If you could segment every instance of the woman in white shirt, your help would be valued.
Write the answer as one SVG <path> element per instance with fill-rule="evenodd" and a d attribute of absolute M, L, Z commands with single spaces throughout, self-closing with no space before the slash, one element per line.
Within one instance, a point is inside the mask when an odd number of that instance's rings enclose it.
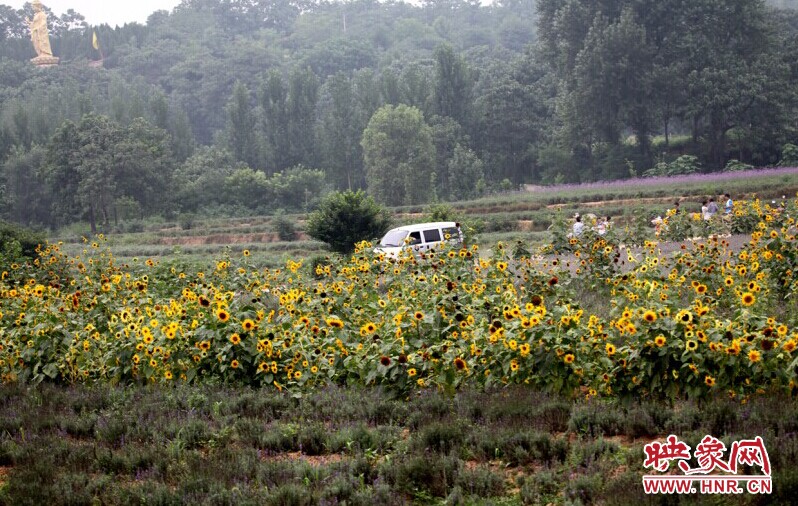
<path fill-rule="evenodd" d="M 708 220 L 711 218 L 711 214 L 709 211 L 708 207 L 708 203 L 709 202 L 705 201 L 702 203 L 701 210 L 701 214 L 704 220 Z"/>
<path fill-rule="evenodd" d="M 573 225 L 573 236 L 577 237 L 582 235 L 584 228 L 584 224 L 581 220 L 581 216 L 577 216 Z"/>

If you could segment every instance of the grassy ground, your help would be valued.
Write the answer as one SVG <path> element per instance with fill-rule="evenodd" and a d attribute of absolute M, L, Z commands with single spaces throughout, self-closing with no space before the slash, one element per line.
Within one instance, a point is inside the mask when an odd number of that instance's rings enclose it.
<path fill-rule="evenodd" d="M 626 406 L 606 401 L 575 401 L 519 387 L 493 392 L 462 391 L 452 397 L 426 390 L 408 399 L 395 399 L 376 389 L 325 389 L 297 399 L 279 393 L 220 387 L 77 387 L 44 385 L 34 388 L 7 386 L 0 388 L 0 504 L 258 504 L 291 505 L 328 504 L 618 504 L 793 504 L 798 488 L 798 399 L 759 399 L 745 406 L 722 398 L 699 406 L 688 402 L 671 406 L 645 403 Z M 694 447 L 705 434 L 715 435 L 726 442 L 763 435 L 774 471 L 774 494 L 762 497 L 745 494 L 732 498 L 707 496 L 646 496 L 641 487 L 643 444 L 673 433 Z"/>

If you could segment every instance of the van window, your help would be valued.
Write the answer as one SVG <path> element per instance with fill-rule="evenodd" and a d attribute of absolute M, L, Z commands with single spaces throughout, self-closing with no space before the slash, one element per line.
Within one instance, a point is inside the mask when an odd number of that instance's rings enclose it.
<path fill-rule="evenodd" d="M 417 232 L 411 232 L 409 235 L 409 239 L 408 244 L 413 245 L 413 244 L 417 244 L 421 242 L 421 237 L 420 232 L 416 231 Z"/>
<path fill-rule="evenodd" d="M 456 227 L 448 227 L 443 229 L 443 237 L 448 240 L 455 241 L 460 241 L 460 230 Z"/>
<path fill-rule="evenodd" d="M 400 230 L 392 230 L 387 233 L 381 240 L 380 245 L 384 247 L 397 247 L 404 246 L 404 241 L 407 236 L 407 232 Z"/>
<path fill-rule="evenodd" d="M 440 230 L 437 229 L 433 229 L 429 230 L 424 230 L 424 238 L 426 243 L 437 242 L 441 240 Z"/>

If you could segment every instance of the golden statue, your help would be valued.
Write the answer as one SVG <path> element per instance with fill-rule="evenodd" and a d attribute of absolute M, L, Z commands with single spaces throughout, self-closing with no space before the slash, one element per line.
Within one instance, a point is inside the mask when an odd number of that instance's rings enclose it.
<path fill-rule="evenodd" d="M 54 65 L 59 62 L 59 58 L 53 56 L 52 50 L 50 45 L 49 36 L 47 25 L 47 15 L 44 11 L 43 6 L 39 0 L 35 0 L 32 4 L 34 11 L 33 20 L 25 19 L 31 30 L 31 39 L 37 56 L 31 60 L 34 64 L 43 66 Z"/>

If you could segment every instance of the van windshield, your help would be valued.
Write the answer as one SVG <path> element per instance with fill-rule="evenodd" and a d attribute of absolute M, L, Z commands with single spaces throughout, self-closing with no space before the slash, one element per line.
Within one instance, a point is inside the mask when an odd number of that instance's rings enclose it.
<path fill-rule="evenodd" d="M 387 233 L 380 241 L 380 246 L 387 247 L 397 247 L 405 245 L 404 241 L 408 234 L 408 231 L 396 230 L 392 230 Z"/>

